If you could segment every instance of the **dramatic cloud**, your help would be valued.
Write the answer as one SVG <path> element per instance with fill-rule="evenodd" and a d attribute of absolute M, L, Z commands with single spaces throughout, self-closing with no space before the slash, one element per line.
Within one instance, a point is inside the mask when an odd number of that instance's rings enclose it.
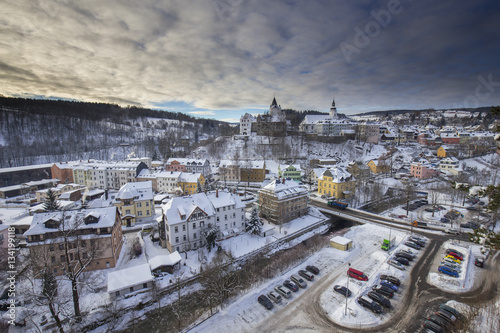
<path fill-rule="evenodd" d="M 467 107 L 500 104 L 500 72 L 497 59 L 500 49 L 500 22 L 497 18 L 500 3 L 486 0 L 470 1 L 443 0 L 438 2 L 429 0 L 347 1 L 313 0 L 309 1 L 221 0 L 142 0 L 75 1 L 71 0 L 4 0 L 2 6 L 0 53 L 0 94 L 11 96 L 49 96 L 169 109 L 182 102 L 181 112 L 223 119 L 238 119 L 242 111 L 267 108 L 274 94 L 283 108 L 327 110 L 334 95 L 340 112 L 351 113 L 379 109 Z"/>

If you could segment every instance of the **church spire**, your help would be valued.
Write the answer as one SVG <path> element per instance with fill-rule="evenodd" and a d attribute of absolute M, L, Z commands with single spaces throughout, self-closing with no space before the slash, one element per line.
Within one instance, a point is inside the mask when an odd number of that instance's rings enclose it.
<path fill-rule="evenodd" d="M 274 97 L 272 102 L 271 107 L 274 106 L 278 106 L 277 102 L 276 101 L 275 97 Z"/>
<path fill-rule="evenodd" d="M 336 118 L 337 116 L 337 110 L 335 104 L 335 100 L 333 97 L 332 105 L 330 109 L 329 115 L 330 113 L 330 118 Z"/>

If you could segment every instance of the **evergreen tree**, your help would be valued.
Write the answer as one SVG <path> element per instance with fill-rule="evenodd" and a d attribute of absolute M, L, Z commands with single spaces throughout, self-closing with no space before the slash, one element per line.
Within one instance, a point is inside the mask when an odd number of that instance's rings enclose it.
<path fill-rule="evenodd" d="M 250 233 L 251 234 L 258 235 L 261 233 L 263 224 L 258 214 L 258 210 L 256 206 L 254 206 L 252 210 L 250 220 L 247 221 L 246 226 L 246 231 Z"/>
<path fill-rule="evenodd" d="M 212 228 L 204 232 L 205 239 L 206 241 L 206 245 L 209 252 L 211 252 L 211 249 L 216 246 L 216 242 L 218 231 L 216 228 Z"/>
<path fill-rule="evenodd" d="M 57 197 L 55 193 L 52 189 L 48 189 L 47 192 L 47 199 L 43 206 L 44 211 L 48 212 L 53 211 L 57 211 L 61 210 L 61 207 L 57 200 Z"/>

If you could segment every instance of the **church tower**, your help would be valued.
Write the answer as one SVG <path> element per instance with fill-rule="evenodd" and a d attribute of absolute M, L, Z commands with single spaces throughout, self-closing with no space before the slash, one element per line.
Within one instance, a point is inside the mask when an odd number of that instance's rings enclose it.
<path fill-rule="evenodd" d="M 280 106 L 277 104 L 276 99 L 274 96 L 271 106 L 270 104 L 270 115 L 274 122 L 275 121 L 281 121 L 283 117 L 284 116 Z"/>
<path fill-rule="evenodd" d="M 337 118 L 337 110 L 335 105 L 335 101 L 333 98 L 332 106 L 331 106 L 329 114 L 330 114 L 330 118 Z"/>

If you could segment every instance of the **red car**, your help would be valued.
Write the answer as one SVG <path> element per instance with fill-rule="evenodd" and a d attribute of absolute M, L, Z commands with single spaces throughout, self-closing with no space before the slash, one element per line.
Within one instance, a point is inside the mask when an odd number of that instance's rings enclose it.
<path fill-rule="evenodd" d="M 451 252 L 447 254 L 451 256 L 452 256 L 457 259 L 461 261 L 463 260 L 463 256 L 460 255 L 454 252 Z"/>

